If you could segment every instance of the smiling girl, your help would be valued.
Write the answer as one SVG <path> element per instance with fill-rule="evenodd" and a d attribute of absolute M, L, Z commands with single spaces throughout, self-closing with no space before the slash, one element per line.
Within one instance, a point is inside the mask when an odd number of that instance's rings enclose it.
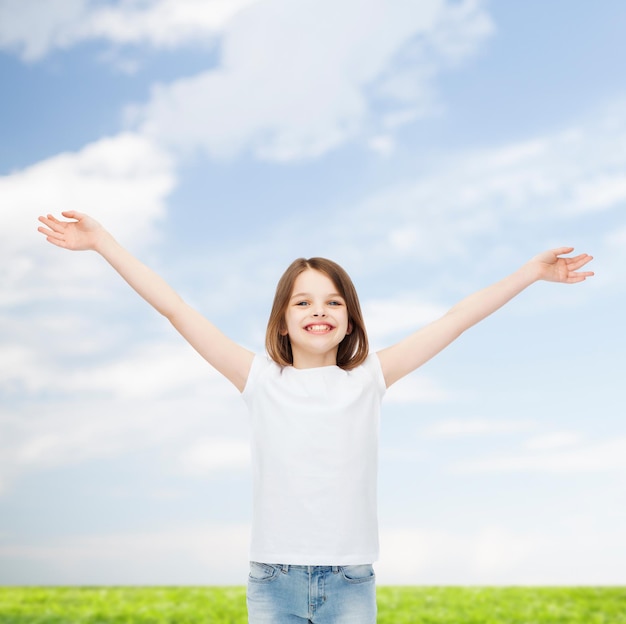
<path fill-rule="evenodd" d="M 384 350 L 371 354 L 357 293 L 347 273 L 334 262 L 321 258 L 294 260 L 278 283 L 266 335 L 266 355 L 257 355 L 236 344 L 184 301 L 167 283 L 118 244 L 98 222 L 82 213 L 63 211 L 64 222 L 51 215 L 39 218 L 41 231 L 50 243 L 71 250 L 94 250 L 103 256 L 134 290 L 166 318 L 203 358 L 234 384 L 248 406 L 252 431 L 253 515 L 247 600 L 250 624 L 373 624 L 376 620 L 375 578 L 372 564 L 378 559 L 377 492 L 378 427 L 381 400 L 387 388 L 441 351 L 467 329 L 482 320 L 538 280 L 575 284 L 594 274 L 579 270 L 593 258 L 586 254 L 563 258 L 574 249 L 565 247 L 540 253 L 506 278 L 463 299 L 440 318 Z"/>

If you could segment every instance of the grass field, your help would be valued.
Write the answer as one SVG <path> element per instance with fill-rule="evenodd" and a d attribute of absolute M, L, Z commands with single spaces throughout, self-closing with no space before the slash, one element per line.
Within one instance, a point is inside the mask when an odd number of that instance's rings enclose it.
<path fill-rule="evenodd" d="M 626 624 L 626 588 L 518 588 L 400 587 L 378 587 L 379 624 Z M 245 588 L 133 587 L 108 588 L 102 587 L 24 588 L 0 587 L 0 624 L 246 624 Z"/>

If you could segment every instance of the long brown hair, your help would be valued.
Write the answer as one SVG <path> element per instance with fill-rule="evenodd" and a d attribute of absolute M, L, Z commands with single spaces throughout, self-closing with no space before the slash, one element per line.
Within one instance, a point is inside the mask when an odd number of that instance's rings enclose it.
<path fill-rule="evenodd" d="M 289 337 L 286 333 L 285 315 L 295 282 L 298 276 L 309 268 L 325 274 L 332 282 L 346 303 L 349 324 L 353 330 L 339 344 L 336 365 L 348 371 L 362 364 L 369 352 L 368 339 L 357 293 L 352 281 L 346 271 L 336 263 L 325 258 L 315 257 L 310 259 L 300 258 L 295 260 L 287 269 L 278 282 L 266 333 L 266 348 L 269 356 L 281 366 L 293 365 L 293 355 Z"/>

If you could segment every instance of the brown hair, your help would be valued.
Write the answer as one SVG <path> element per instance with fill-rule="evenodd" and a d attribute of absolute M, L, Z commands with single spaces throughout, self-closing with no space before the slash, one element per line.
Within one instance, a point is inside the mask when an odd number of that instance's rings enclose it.
<path fill-rule="evenodd" d="M 285 334 L 286 330 L 285 315 L 295 282 L 298 276 L 309 268 L 325 274 L 332 282 L 345 301 L 350 325 L 352 330 L 339 345 L 337 355 L 337 365 L 346 370 L 350 370 L 362 364 L 369 352 L 368 339 L 357 293 L 352 281 L 346 271 L 336 263 L 325 258 L 315 257 L 310 259 L 300 258 L 295 260 L 287 269 L 278 282 L 266 333 L 266 347 L 269 357 L 282 366 L 293 365 L 293 356 L 289 336 Z"/>

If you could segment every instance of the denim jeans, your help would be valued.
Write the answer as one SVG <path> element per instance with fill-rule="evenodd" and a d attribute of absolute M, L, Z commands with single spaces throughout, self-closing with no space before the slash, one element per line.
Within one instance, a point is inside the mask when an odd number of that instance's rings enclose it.
<path fill-rule="evenodd" d="M 303 566 L 270 564 L 251 562 L 247 594 L 248 624 L 375 624 L 377 611 L 374 573 L 372 565 L 326 566 Z"/>

